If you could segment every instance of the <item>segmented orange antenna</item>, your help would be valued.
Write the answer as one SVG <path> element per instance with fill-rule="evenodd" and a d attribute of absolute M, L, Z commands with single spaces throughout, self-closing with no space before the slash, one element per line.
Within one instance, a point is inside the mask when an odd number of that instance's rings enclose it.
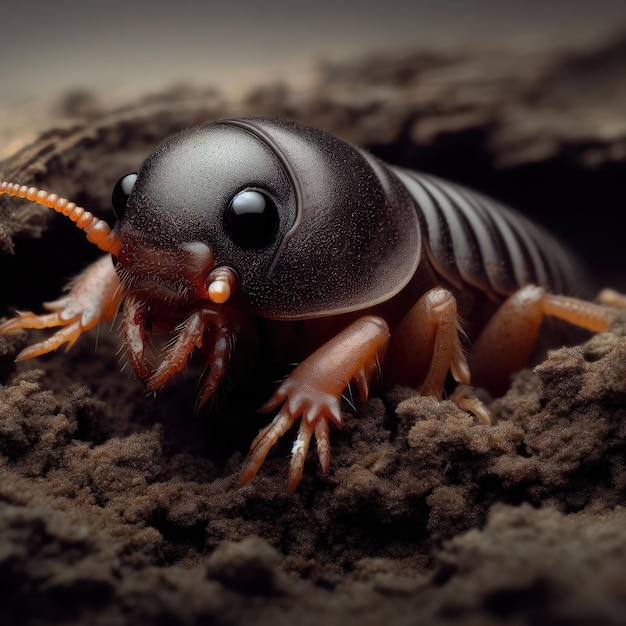
<path fill-rule="evenodd" d="M 98 246 L 101 250 L 117 255 L 120 249 L 120 242 L 116 233 L 110 228 L 108 224 L 74 203 L 55 194 L 33 187 L 2 181 L 0 185 L 0 195 L 4 194 L 26 199 L 49 208 L 66 216 L 85 232 L 88 240 Z"/>

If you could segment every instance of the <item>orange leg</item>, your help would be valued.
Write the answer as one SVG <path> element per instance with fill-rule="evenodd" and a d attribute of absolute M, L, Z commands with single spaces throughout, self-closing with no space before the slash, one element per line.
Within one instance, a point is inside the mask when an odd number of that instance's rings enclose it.
<path fill-rule="evenodd" d="M 626 308 L 626 295 L 625 295 L 612 289 L 606 288 L 599 293 L 597 298 L 600 303 L 608 306 L 612 306 L 621 309 Z"/>
<path fill-rule="evenodd" d="M 231 328 L 225 325 L 215 327 L 210 329 L 208 346 L 204 347 L 204 351 L 206 355 L 206 374 L 202 377 L 200 392 L 197 399 L 195 409 L 196 415 L 213 394 L 219 385 L 226 371 L 232 349 L 235 334 Z"/>
<path fill-rule="evenodd" d="M 194 349 L 202 348 L 206 355 L 206 366 L 209 372 L 203 382 L 197 405 L 197 411 L 207 401 L 219 384 L 225 372 L 231 350 L 233 330 L 228 324 L 228 318 L 211 309 L 199 309 L 193 312 L 178 329 L 178 333 L 158 367 L 154 371 L 148 360 L 145 351 L 146 343 L 149 333 L 146 329 L 149 313 L 146 304 L 130 294 L 126 299 L 122 321 L 128 358 L 137 377 L 151 390 L 159 389 L 177 373 L 185 368 Z"/>
<path fill-rule="evenodd" d="M 152 368 L 145 354 L 145 350 L 147 334 L 146 329 L 146 323 L 148 319 L 148 310 L 144 302 L 138 299 L 131 293 L 126 298 L 124 303 L 122 319 L 122 324 L 127 355 L 131 366 L 137 378 L 145 384 L 152 374 Z"/>
<path fill-rule="evenodd" d="M 574 298 L 547 293 L 544 289 L 531 285 L 521 289 L 508 298 L 490 320 L 473 346 L 472 355 L 472 380 L 475 385 L 485 387 L 495 393 L 502 393 L 506 390 L 511 375 L 526 366 L 534 348 L 543 319 L 548 316 L 566 321 L 576 326 L 596 332 L 605 330 L 616 316 L 610 309 L 588 302 Z"/>
<path fill-rule="evenodd" d="M 82 333 L 102 322 L 112 320 L 116 313 L 121 297 L 120 284 L 110 256 L 106 255 L 91 265 L 71 283 L 67 295 L 53 302 L 45 303 L 44 307 L 52 313 L 39 315 L 29 312 L 20 313 L 19 316 L 0 325 L 0 334 L 6 334 L 21 329 L 63 327 L 53 335 L 43 341 L 26 348 L 18 355 L 17 360 L 24 360 L 51 352 L 67 342 L 67 350 L 71 347 Z"/>
<path fill-rule="evenodd" d="M 175 342 L 155 371 L 146 382 L 147 389 L 152 390 L 159 389 L 178 372 L 183 370 L 186 366 L 193 350 L 202 346 L 205 335 L 208 329 L 208 318 L 203 311 L 196 311 L 186 320 Z"/>
<path fill-rule="evenodd" d="M 327 424 L 331 421 L 340 427 L 343 420 L 340 408 L 341 396 L 351 380 L 355 381 L 361 400 L 365 400 L 369 393 L 369 380 L 383 358 L 389 337 L 387 322 L 378 317 L 366 316 L 357 320 L 303 361 L 277 389 L 261 410 L 268 411 L 281 407 L 273 421 L 261 431 L 252 444 L 250 456 L 242 472 L 240 484 L 247 482 L 256 474 L 272 446 L 288 431 L 297 418 L 301 418 L 300 428 L 292 450 L 288 484 L 291 491 L 295 490 L 302 474 L 305 459 L 312 436 L 316 436 L 318 457 L 324 474 L 329 471 L 330 455 Z"/>
<path fill-rule="evenodd" d="M 454 379 L 461 383 L 469 384 L 469 370 L 460 340 L 460 329 L 455 298 L 448 290 L 441 288 L 433 288 L 421 297 L 394 329 L 388 352 L 388 363 L 386 370 L 390 381 L 419 388 L 422 395 L 431 396 L 441 399 L 445 382 L 448 372 L 452 372 Z"/>

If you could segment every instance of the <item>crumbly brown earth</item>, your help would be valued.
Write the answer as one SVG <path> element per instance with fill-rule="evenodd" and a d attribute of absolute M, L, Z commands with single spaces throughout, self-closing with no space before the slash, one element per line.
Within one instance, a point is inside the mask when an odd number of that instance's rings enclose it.
<path fill-rule="evenodd" d="M 626 624 L 626 345 L 624 320 L 580 346 L 555 349 L 536 368 L 519 373 L 505 397 L 493 401 L 494 426 L 479 425 L 450 403 L 423 398 L 410 389 L 396 388 L 346 412 L 345 428 L 331 432 L 333 456 L 330 476 L 320 478 L 312 455 L 296 494 L 286 492 L 289 441 L 281 442 L 251 484 L 237 488 L 238 473 L 251 439 L 264 417 L 218 400 L 212 413 L 194 419 L 195 374 L 181 375 L 154 399 L 121 366 L 119 335 L 104 328 L 88 334 L 71 350 L 15 366 L 12 359 L 26 341 L 26 332 L 0 338 L 0 624 L 288 624 L 297 620 L 304 624 Z M 76 95 L 51 111 L 49 128 L 0 164 L 1 178 L 42 186 L 72 198 L 107 219 L 110 189 L 119 176 L 136 169 L 155 144 L 178 128 L 233 114 L 289 116 L 327 129 L 366 146 L 387 160 L 439 173 L 490 192 L 522 208 L 530 208 L 580 251 L 601 284 L 624 285 L 621 236 L 612 226 L 626 155 L 625 89 L 618 77 L 626 57 L 626 44 L 618 42 L 604 49 L 520 58 L 516 53 L 438 55 L 422 52 L 373 57 L 321 70 L 319 84 L 304 94 L 279 85 L 258 89 L 244 103 L 233 103 L 215 92 L 171 91 L 127 105 Z M 0 303 L 3 315 L 56 297 L 65 281 L 95 256 L 79 232 L 42 209 L 2 198 L 0 207 Z"/>

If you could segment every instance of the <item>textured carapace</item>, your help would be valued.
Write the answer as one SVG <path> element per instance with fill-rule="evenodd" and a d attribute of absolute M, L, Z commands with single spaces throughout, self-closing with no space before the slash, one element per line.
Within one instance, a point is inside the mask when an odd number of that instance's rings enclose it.
<path fill-rule="evenodd" d="M 418 386 L 421 393 L 441 398 L 449 374 L 460 384 L 450 398 L 487 424 L 490 414 L 470 389 L 473 382 L 500 392 L 507 384 L 509 374 L 526 364 L 545 316 L 554 317 L 594 331 L 606 328 L 613 316 L 607 308 L 566 296 L 580 285 L 579 274 L 559 245 L 547 234 L 511 210 L 479 194 L 430 176 L 386 165 L 368 153 L 329 134 L 294 122 L 271 119 L 232 119 L 194 128 L 169 138 L 136 172 L 122 177 L 112 192 L 117 222 L 114 230 L 81 208 L 37 189 L 3 183 L 0 192 L 37 201 L 69 216 L 98 247 L 113 254 L 95 263 L 75 280 L 68 295 L 48 305 L 48 315 L 22 314 L 0 326 L 0 334 L 23 328 L 62 327 L 52 337 L 25 350 L 18 358 L 29 358 L 74 342 L 83 331 L 113 317 L 120 306 L 127 353 L 136 375 L 151 389 L 158 389 L 186 365 L 193 350 L 201 351 L 206 364 L 197 407 L 202 406 L 218 387 L 230 363 L 237 335 L 263 317 L 260 367 L 275 354 L 299 363 L 260 410 L 277 412 L 274 420 L 257 436 L 242 475 L 243 483 L 256 473 L 274 443 L 301 417 L 288 477 L 291 490 L 298 484 L 311 438 L 315 436 L 323 473 L 330 464 L 329 423 L 342 424 L 341 397 L 352 380 L 362 400 L 368 397 L 372 375 L 382 369 L 383 382 Z M 151 363 L 146 348 L 153 335 L 172 336 L 160 363 Z"/>
<path fill-rule="evenodd" d="M 420 233 L 416 214 L 405 189 L 387 169 L 370 156 L 326 133 L 289 122 L 264 120 L 229 120 L 189 130 L 169 139 L 145 162 L 134 185 L 118 227 L 122 241 L 138 239 L 155 248 L 167 250 L 194 241 L 209 242 L 217 265 L 233 266 L 241 280 L 240 289 L 254 313 L 277 319 L 296 319 L 358 310 L 389 299 L 409 282 L 420 259 Z M 271 237 L 257 245 L 242 245 L 229 227 L 233 203 L 242 193 L 257 191 L 276 207 L 276 227 Z M 263 234 L 257 224 L 252 226 L 253 234 Z"/>

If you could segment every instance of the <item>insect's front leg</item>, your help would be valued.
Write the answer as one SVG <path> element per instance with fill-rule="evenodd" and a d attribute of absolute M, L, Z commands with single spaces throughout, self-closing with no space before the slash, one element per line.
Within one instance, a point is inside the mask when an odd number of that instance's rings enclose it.
<path fill-rule="evenodd" d="M 63 327 L 50 337 L 23 350 L 17 357 L 19 361 L 42 355 L 55 350 L 66 342 L 68 350 L 82 333 L 102 322 L 112 320 L 116 313 L 121 297 L 120 283 L 114 268 L 111 256 L 107 255 L 91 265 L 70 284 L 68 294 L 53 302 L 45 303 L 44 306 L 50 313 L 39 315 L 29 312 L 22 312 L 15 318 L 0 325 L 0 334 L 7 334 L 21 329 Z"/>
<path fill-rule="evenodd" d="M 355 381 L 361 400 L 368 399 L 370 378 L 383 359 L 389 338 L 389 327 L 383 319 L 373 316 L 364 316 L 353 323 L 303 361 L 277 389 L 261 410 L 268 411 L 281 407 L 273 421 L 261 431 L 251 446 L 251 453 L 242 473 L 240 484 L 247 482 L 256 474 L 269 451 L 279 438 L 288 431 L 297 418 L 301 418 L 299 431 L 292 450 L 292 457 L 289 472 L 289 490 L 295 490 L 302 474 L 305 459 L 311 438 L 315 433 L 318 455 L 323 473 L 328 473 L 330 461 L 329 422 L 341 426 L 343 421 L 340 407 L 341 397 L 351 380 Z"/>

